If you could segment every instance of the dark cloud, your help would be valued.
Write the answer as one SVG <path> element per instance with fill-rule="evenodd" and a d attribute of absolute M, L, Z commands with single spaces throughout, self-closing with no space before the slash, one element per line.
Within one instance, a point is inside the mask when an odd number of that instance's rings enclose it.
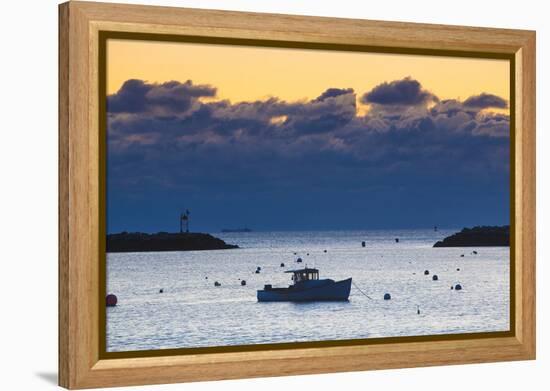
<path fill-rule="evenodd" d="M 127 112 L 131 113 L 143 111 L 145 108 L 145 96 L 151 87 L 140 80 L 131 79 L 125 82 L 116 94 L 107 97 L 107 111 L 111 113 L 122 112 Z"/>
<path fill-rule="evenodd" d="M 446 100 L 440 102 L 430 109 L 430 115 L 441 130 L 453 133 L 466 133 L 472 136 L 509 137 L 509 116 L 496 113 L 482 113 L 481 110 L 487 107 L 475 107 L 466 105 L 466 102 L 461 102 L 457 100 Z"/>
<path fill-rule="evenodd" d="M 476 108 L 480 109 L 489 108 L 507 108 L 508 106 L 507 101 L 502 98 L 495 95 L 486 93 L 483 93 L 478 95 L 472 96 L 464 101 L 464 106 Z"/>
<path fill-rule="evenodd" d="M 195 85 L 189 80 L 184 83 L 172 81 L 161 84 L 150 84 L 141 80 L 131 79 L 124 83 L 117 93 L 107 97 L 107 110 L 111 113 L 123 112 L 128 113 L 146 113 L 162 115 L 167 115 L 175 113 L 183 113 L 190 109 L 192 105 L 199 97 L 214 97 L 217 89 L 207 85 Z"/>
<path fill-rule="evenodd" d="M 360 102 L 367 104 L 369 103 L 383 105 L 417 105 L 422 104 L 430 100 L 436 100 L 437 98 L 429 92 L 423 89 L 420 83 L 416 80 L 409 77 L 403 79 L 390 82 L 385 82 L 377 86 L 369 92 L 363 95 Z"/>
<path fill-rule="evenodd" d="M 326 98 L 330 98 L 342 95 L 349 94 L 353 94 L 354 92 L 355 91 L 351 88 L 344 89 L 334 88 L 330 88 L 325 91 L 318 97 L 315 99 L 311 101 L 314 102 L 320 102 L 326 99 Z"/>

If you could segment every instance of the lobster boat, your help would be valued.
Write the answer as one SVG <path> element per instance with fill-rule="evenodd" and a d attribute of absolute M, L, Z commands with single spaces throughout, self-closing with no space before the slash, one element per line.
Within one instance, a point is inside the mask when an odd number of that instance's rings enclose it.
<path fill-rule="evenodd" d="M 303 269 L 291 270 L 284 272 L 292 274 L 292 285 L 284 288 L 275 288 L 270 284 L 264 285 L 264 290 L 257 290 L 257 300 L 260 302 L 300 302 L 323 301 L 348 301 L 351 288 L 352 278 L 339 281 L 335 281 L 331 279 L 319 279 L 319 270 L 314 268 L 306 268 Z"/>

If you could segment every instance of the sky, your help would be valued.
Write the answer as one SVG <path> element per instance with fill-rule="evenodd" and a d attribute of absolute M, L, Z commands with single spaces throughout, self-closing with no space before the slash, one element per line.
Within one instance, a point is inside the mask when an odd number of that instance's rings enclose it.
<path fill-rule="evenodd" d="M 107 232 L 134 231 L 150 232 L 179 230 L 179 211 L 191 210 L 191 231 L 215 232 L 225 228 L 247 227 L 256 230 L 326 230 L 414 228 L 509 224 L 510 127 L 509 122 L 509 62 L 505 60 L 251 47 L 109 39 L 107 47 Z"/>

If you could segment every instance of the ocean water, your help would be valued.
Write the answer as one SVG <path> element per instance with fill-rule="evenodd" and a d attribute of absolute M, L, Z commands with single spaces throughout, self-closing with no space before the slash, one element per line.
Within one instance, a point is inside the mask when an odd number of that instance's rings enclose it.
<path fill-rule="evenodd" d="M 432 244 L 457 230 L 453 230 L 429 230 L 290 232 L 212 233 L 228 242 L 240 245 L 242 249 L 207 251 L 143 253 L 111 253 L 107 255 L 107 291 L 118 296 L 118 305 L 107 309 L 107 351 L 124 351 L 308 341 L 502 331 L 509 330 L 510 275 L 509 247 L 459 248 L 433 248 Z M 349 302 L 283 303 L 257 303 L 256 291 L 268 283 L 274 286 L 289 286 L 291 276 L 283 271 L 306 266 L 320 269 L 320 278 L 344 279 L 352 276 L 353 282 Z M 462 291 L 450 290 L 451 286 L 459 283 L 464 287 Z M 391 301 L 382 300 L 385 293 L 391 293 Z M 439 281 L 432 281 L 432 274 L 438 274 Z M 304 260 L 301 264 L 294 262 L 298 256 Z M 221 287 L 214 287 L 215 281 L 221 282 Z M 241 286 L 241 279 L 246 280 L 247 286 Z M 254 274 L 259 265 L 262 273 Z M 427 268 L 431 275 L 423 275 Z"/>

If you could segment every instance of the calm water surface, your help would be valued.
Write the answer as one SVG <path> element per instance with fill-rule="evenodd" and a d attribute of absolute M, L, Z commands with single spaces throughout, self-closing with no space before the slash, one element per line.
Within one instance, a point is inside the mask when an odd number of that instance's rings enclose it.
<path fill-rule="evenodd" d="M 232 250 L 144 253 L 113 253 L 107 255 L 107 290 L 118 295 L 118 306 L 107 309 L 107 351 L 122 351 L 306 341 L 500 331 L 509 330 L 509 247 L 469 248 L 432 248 L 433 243 L 457 230 L 401 230 L 395 231 L 273 232 L 230 233 L 213 233 L 218 237 L 243 248 Z M 283 271 L 306 266 L 320 268 L 320 278 L 344 279 L 352 276 L 353 284 L 349 302 L 326 303 L 257 303 L 255 291 L 267 283 L 277 286 L 288 286 L 291 277 Z M 450 290 L 451 285 L 462 283 L 463 291 Z M 392 300 L 383 301 L 384 293 L 391 293 Z M 299 255 L 304 261 L 301 265 L 294 262 Z M 438 274 L 439 281 L 432 281 L 432 274 Z M 258 265 L 262 268 L 261 274 L 254 274 Z M 247 286 L 241 286 L 241 279 L 246 280 Z M 216 280 L 222 286 L 213 287 Z M 423 275 L 427 268 L 430 276 Z M 366 248 L 360 247 L 364 239 Z"/>

